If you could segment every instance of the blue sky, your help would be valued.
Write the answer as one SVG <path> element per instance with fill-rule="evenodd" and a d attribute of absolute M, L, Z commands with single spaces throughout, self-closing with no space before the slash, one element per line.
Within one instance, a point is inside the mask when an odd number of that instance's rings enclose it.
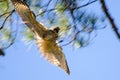
<path fill-rule="evenodd" d="M 6 52 L 6 56 L 4 57 L 0 57 L 0 80 L 120 80 L 120 55 L 120 42 L 112 30 L 110 25 L 106 20 L 107 26 L 107 28 L 97 31 L 98 33 L 97 37 L 92 41 L 90 45 L 84 48 L 77 49 L 73 50 L 73 48 L 69 46 L 67 46 L 63 47 L 63 52 L 65 53 L 66 57 L 71 73 L 69 76 L 62 70 L 59 68 L 53 65 L 48 62 L 42 57 L 37 49 L 37 46 L 33 45 L 31 46 L 33 47 L 28 48 L 28 45 L 26 45 L 21 41 L 20 40 L 15 43 L 15 44 L 5 51 Z M 106 0 L 107 5 L 112 16 L 114 17 L 115 21 L 119 26 L 120 22 L 120 12 L 118 9 L 120 6 L 119 4 L 120 2 L 119 0 L 113 1 L 115 0 Z M 100 15 L 100 7 L 99 2 L 93 5 L 89 6 L 97 13 L 98 11 Z"/>

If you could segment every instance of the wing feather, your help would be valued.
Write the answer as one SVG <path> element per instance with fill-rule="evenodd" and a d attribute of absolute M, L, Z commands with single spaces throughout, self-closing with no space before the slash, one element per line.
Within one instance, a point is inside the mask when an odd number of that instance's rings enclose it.
<path fill-rule="evenodd" d="M 51 63 L 63 69 L 66 73 L 70 74 L 69 68 L 68 67 L 67 62 L 65 58 L 65 56 L 62 51 L 62 50 L 58 45 L 56 42 L 52 42 L 48 40 L 44 40 L 38 36 L 36 39 L 37 44 L 40 51 L 45 58 Z"/>
<path fill-rule="evenodd" d="M 34 13 L 32 12 L 34 11 L 31 11 L 27 4 L 20 0 L 11 0 L 14 6 L 16 11 L 20 16 L 25 24 L 35 33 L 37 33 L 35 34 L 40 33 L 38 35 L 41 37 L 42 37 L 47 28 L 45 27 L 40 23 L 36 21 L 36 17 Z"/>

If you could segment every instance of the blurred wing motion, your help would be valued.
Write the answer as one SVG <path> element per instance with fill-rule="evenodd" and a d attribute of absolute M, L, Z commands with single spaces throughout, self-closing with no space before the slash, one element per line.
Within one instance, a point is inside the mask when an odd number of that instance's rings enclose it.
<path fill-rule="evenodd" d="M 36 21 L 36 17 L 34 13 L 32 12 L 34 11 L 31 11 L 28 5 L 20 0 L 11 0 L 14 6 L 16 11 L 20 16 L 25 24 L 29 27 L 32 32 L 33 30 L 34 35 L 36 39 L 36 42 L 38 46 L 40 51 L 47 60 L 51 63 L 55 65 L 60 67 L 61 68 L 66 71 L 66 73 L 70 74 L 70 73 L 65 57 L 63 53 L 62 54 L 62 50 L 58 45 L 56 41 L 58 37 L 58 33 L 59 29 L 58 27 L 53 29 L 53 30 L 45 28 L 44 26 Z"/>

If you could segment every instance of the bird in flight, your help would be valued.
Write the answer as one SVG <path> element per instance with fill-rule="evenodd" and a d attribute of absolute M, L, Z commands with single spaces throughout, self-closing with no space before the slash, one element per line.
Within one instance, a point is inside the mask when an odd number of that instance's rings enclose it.
<path fill-rule="evenodd" d="M 68 67 L 67 62 L 65 58 L 65 56 L 62 51 L 62 48 L 58 45 L 57 41 L 59 29 L 59 27 L 57 27 L 53 29 L 49 29 L 45 27 L 40 23 L 36 21 L 36 17 L 33 11 L 31 11 L 28 5 L 24 2 L 20 0 L 11 0 L 11 1 L 13 4 L 16 11 L 21 18 L 22 20 L 29 28 L 34 34 L 35 40 L 36 38 L 36 43 L 38 47 L 39 50 L 44 57 L 51 63 L 61 68 L 68 74 L 70 74 L 69 68 Z"/>

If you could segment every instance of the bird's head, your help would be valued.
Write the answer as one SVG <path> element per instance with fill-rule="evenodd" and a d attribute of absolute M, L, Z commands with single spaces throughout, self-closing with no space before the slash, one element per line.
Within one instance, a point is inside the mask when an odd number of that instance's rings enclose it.
<path fill-rule="evenodd" d="M 57 28 L 49 29 L 45 32 L 44 36 L 43 36 L 45 40 L 57 40 L 58 36 L 58 33 L 60 29 L 59 27 L 55 27 Z"/>

